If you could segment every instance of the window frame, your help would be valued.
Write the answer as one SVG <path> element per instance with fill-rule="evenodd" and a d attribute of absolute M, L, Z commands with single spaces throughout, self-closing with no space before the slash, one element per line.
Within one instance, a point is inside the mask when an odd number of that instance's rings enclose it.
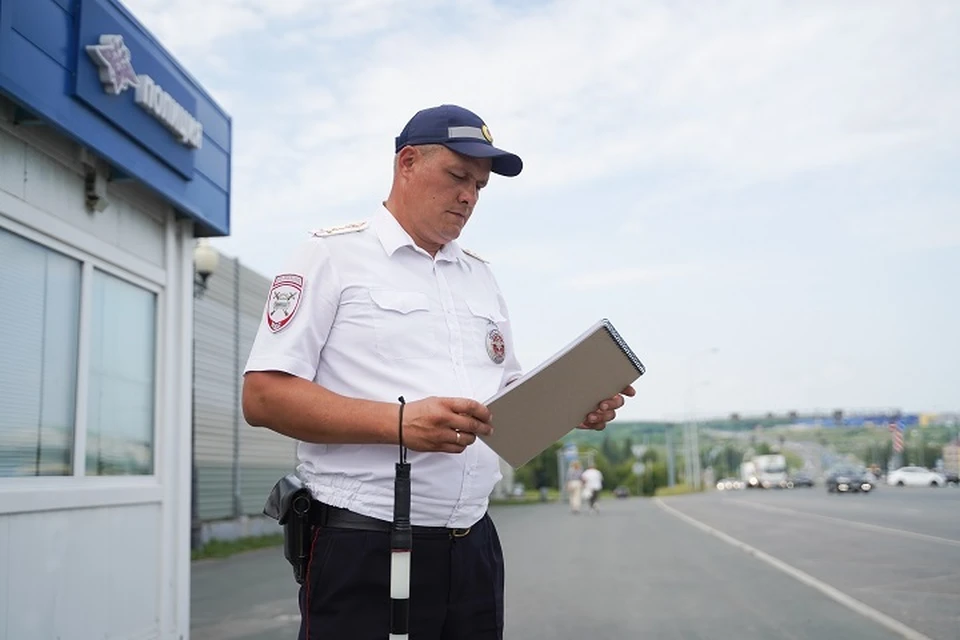
<path fill-rule="evenodd" d="M 66 234 L 61 226 L 57 238 L 17 221 L 5 208 L 0 208 L 0 229 L 79 262 L 81 270 L 77 361 L 74 415 L 73 449 L 71 459 L 72 473 L 58 476 L 29 476 L 0 478 L 0 515 L 61 509 L 140 504 L 163 501 L 163 490 L 161 474 L 163 458 L 161 425 L 164 417 L 164 380 L 167 355 L 167 273 L 159 268 L 141 269 L 142 263 L 134 256 L 129 256 L 114 247 L 107 258 L 95 255 L 83 247 L 90 247 L 89 234 L 72 227 Z M 93 282 L 95 269 L 153 293 L 156 299 L 154 325 L 154 398 L 152 436 L 152 467 L 149 474 L 101 476 L 86 474 L 87 419 L 93 312 L 92 304 Z"/>

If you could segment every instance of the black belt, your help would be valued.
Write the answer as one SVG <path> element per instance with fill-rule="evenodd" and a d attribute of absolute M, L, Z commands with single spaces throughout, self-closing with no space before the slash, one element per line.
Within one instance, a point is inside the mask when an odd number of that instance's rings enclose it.
<path fill-rule="evenodd" d="M 363 515 L 341 508 L 332 506 L 313 500 L 310 510 L 316 514 L 313 521 L 316 525 L 329 528 L 389 533 L 393 523 L 368 516 Z M 456 528 L 436 527 L 413 525 L 411 530 L 415 536 L 446 536 L 454 538 L 464 537 L 470 533 L 472 527 L 462 528 Z"/>

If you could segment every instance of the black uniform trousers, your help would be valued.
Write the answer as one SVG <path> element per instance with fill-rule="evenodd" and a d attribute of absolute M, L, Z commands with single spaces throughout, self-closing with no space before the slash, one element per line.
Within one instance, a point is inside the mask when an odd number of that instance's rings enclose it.
<path fill-rule="evenodd" d="M 411 640 L 502 640 L 504 572 L 501 546 L 494 524 L 486 514 L 463 538 L 441 533 L 414 534 L 411 558 L 411 576 L 409 636 Z M 306 578 L 300 590 L 301 623 L 299 640 L 387 640 L 390 628 L 390 533 L 318 527 L 314 531 L 311 555 Z"/>

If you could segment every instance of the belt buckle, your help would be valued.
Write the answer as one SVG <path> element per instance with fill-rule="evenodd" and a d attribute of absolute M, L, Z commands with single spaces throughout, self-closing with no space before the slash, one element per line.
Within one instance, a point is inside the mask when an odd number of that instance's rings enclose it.
<path fill-rule="evenodd" d="M 468 527 L 466 528 L 459 528 L 451 529 L 451 537 L 456 538 L 461 538 L 466 536 L 471 532 L 472 527 Z"/>

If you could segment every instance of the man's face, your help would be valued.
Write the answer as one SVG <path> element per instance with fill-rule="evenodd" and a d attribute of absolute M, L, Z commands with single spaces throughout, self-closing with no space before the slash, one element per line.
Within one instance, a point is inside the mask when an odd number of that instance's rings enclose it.
<path fill-rule="evenodd" d="M 408 168 L 408 191 L 414 217 L 411 221 L 420 239 L 438 247 L 458 238 L 478 201 L 480 190 L 487 184 L 491 168 L 491 160 L 466 157 L 442 147 L 429 149 L 412 148 L 417 154 Z"/>

